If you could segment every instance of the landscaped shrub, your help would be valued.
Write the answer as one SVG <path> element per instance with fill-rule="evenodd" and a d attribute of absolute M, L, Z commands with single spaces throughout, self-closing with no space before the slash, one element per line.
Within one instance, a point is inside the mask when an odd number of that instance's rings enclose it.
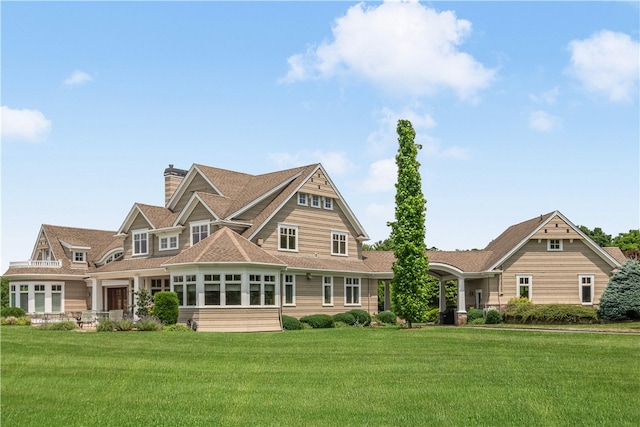
<path fill-rule="evenodd" d="M 618 321 L 616 320 L 640 319 L 640 261 L 629 259 L 622 267 L 619 271 L 612 275 L 607 286 L 602 295 L 600 301 L 599 312 L 601 319 Z"/>
<path fill-rule="evenodd" d="M 355 318 L 356 320 L 355 324 L 363 326 L 368 326 L 371 322 L 371 316 L 367 311 L 359 309 L 354 309 L 347 312 L 348 313 L 352 314 Z"/>
<path fill-rule="evenodd" d="M 285 315 L 282 315 L 282 325 L 284 330 L 299 330 L 303 329 L 303 326 L 301 322 L 297 319 L 293 317 Z"/>
<path fill-rule="evenodd" d="M 356 319 L 354 315 L 350 313 L 338 313 L 333 316 L 334 323 L 335 322 L 340 322 L 345 324 L 346 325 L 353 325 L 356 323 Z"/>
<path fill-rule="evenodd" d="M 75 330 L 77 327 L 77 323 L 73 321 L 63 321 L 59 322 L 51 323 L 46 323 L 41 325 L 40 329 L 44 330 L 55 331 L 66 331 Z"/>
<path fill-rule="evenodd" d="M 479 319 L 484 317 L 484 313 L 482 309 L 470 309 L 467 313 L 467 323 L 469 324 L 474 321 L 474 320 Z"/>
<path fill-rule="evenodd" d="M 132 330 L 134 326 L 134 322 L 130 319 L 121 319 L 116 321 L 115 322 L 115 329 L 118 331 L 130 331 Z"/>
<path fill-rule="evenodd" d="M 504 314 L 504 321 L 507 323 L 522 323 L 523 319 L 526 315 L 529 310 L 533 309 L 534 305 L 528 298 L 521 297 L 517 298 L 513 298 L 509 300 L 506 310 Z"/>
<path fill-rule="evenodd" d="M 138 331 L 159 331 L 163 329 L 163 323 L 158 320 L 152 317 L 143 318 L 138 321 L 135 326 Z"/>
<path fill-rule="evenodd" d="M 108 318 L 107 318 L 100 320 L 100 321 L 96 326 L 96 331 L 99 332 L 112 332 L 115 330 L 116 326 L 116 322 Z"/>
<path fill-rule="evenodd" d="M 176 292 L 157 292 L 154 297 L 154 305 L 152 311 L 153 316 L 160 320 L 164 325 L 176 324 L 179 316 L 179 301 Z"/>
<path fill-rule="evenodd" d="M 431 309 L 427 311 L 425 317 L 425 321 L 428 323 L 434 323 L 438 321 L 440 309 L 437 307 Z"/>
<path fill-rule="evenodd" d="M 566 304 L 542 304 L 540 305 L 535 305 L 523 315 L 522 322 L 527 323 L 558 324 L 587 323 L 597 323 L 598 320 L 597 311 L 594 307 L 589 307 Z"/>
<path fill-rule="evenodd" d="M 300 322 L 305 323 L 314 328 L 334 328 L 334 321 L 331 315 L 323 314 L 315 314 L 311 315 L 305 316 L 300 319 Z"/>
<path fill-rule="evenodd" d="M 192 328 L 185 326 L 187 325 L 177 324 L 171 324 L 173 325 L 168 325 L 163 327 L 163 331 L 174 332 L 192 332 Z"/>
<path fill-rule="evenodd" d="M 17 318 L 22 317 L 26 315 L 25 311 L 22 308 L 18 307 L 5 307 L 1 309 L 0 314 L 1 317 L 7 317 L 12 316 Z"/>
<path fill-rule="evenodd" d="M 0 323 L 3 325 L 16 325 L 17 323 L 17 318 L 14 316 L 9 316 L 7 317 L 3 317 L 0 319 Z"/>
<path fill-rule="evenodd" d="M 485 323 L 488 324 L 497 324 L 502 323 L 502 316 L 499 311 L 493 309 L 488 311 L 485 319 Z"/>
<path fill-rule="evenodd" d="M 390 311 L 384 311 L 382 312 L 381 312 L 376 315 L 376 319 L 380 322 L 384 324 L 396 324 L 397 320 L 397 318 L 396 314 Z"/>
<path fill-rule="evenodd" d="M 470 325 L 481 325 L 485 324 L 485 320 L 484 317 L 477 317 L 468 322 L 467 320 L 467 324 Z"/>
<path fill-rule="evenodd" d="M 16 325 L 19 326 L 28 326 L 32 324 L 31 318 L 27 316 L 20 316 L 22 317 L 18 317 L 17 320 Z"/>

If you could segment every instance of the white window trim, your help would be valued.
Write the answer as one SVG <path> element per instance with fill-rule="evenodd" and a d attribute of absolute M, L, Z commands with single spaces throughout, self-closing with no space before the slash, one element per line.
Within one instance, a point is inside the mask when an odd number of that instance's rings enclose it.
<path fill-rule="evenodd" d="M 87 256 L 85 251 L 73 251 L 72 255 L 73 259 L 72 258 L 73 262 L 78 263 L 86 263 Z"/>
<path fill-rule="evenodd" d="M 362 300 L 361 296 L 362 282 L 360 277 L 344 277 L 344 306 L 362 306 Z M 347 287 L 357 287 L 358 295 L 358 303 L 347 303 Z M 357 285 L 353 283 L 347 285 L 347 282 L 349 279 L 358 281 Z"/>
<path fill-rule="evenodd" d="M 306 193 L 298 193 L 298 199 L 297 201 L 298 205 L 305 206 L 307 206 L 309 197 Z M 300 200 L 304 197 L 304 201 Z"/>
<path fill-rule="evenodd" d="M 163 251 L 174 250 L 179 248 L 179 236 L 178 232 L 173 234 L 169 234 L 163 235 L 158 236 L 158 251 Z M 174 236 L 176 240 L 176 244 L 174 248 L 170 244 L 171 238 L 174 238 Z M 162 248 L 162 239 L 166 239 L 167 243 L 167 247 L 166 248 Z"/>
<path fill-rule="evenodd" d="M 328 210 L 333 210 L 333 202 L 334 204 L 333 198 L 329 197 L 324 197 L 323 199 L 322 206 L 323 204 L 323 209 Z M 328 205 L 327 207 L 327 203 L 328 201 Z"/>
<path fill-rule="evenodd" d="M 291 307 L 296 306 L 296 274 L 283 274 L 282 297 L 282 305 L 287 307 Z M 286 289 L 287 285 L 292 285 L 292 302 L 287 304 L 286 299 Z M 291 276 L 292 281 L 288 282 L 286 280 L 287 276 Z"/>
<path fill-rule="evenodd" d="M 189 222 L 189 232 L 190 246 L 194 246 L 192 245 L 199 243 L 197 242 L 193 243 L 193 232 L 194 227 L 200 227 L 204 225 L 206 225 L 207 229 L 207 235 L 205 238 L 210 236 L 211 234 L 210 220 L 203 220 L 199 221 Z M 199 241 L 205 240 L 202 238 Z"/>
<path fill-rule="evenodd" d="M 528 282 L 529 282 L 527 286 L 529 287 L 529 295 L 528 297 L 529 301 L 533 301 L 532 293 L 533 287 L 533 275 L 531 274 L 517 274 L 516 277 L 516 297 L 520 297 L 520 278 L 528 278 Z"/>
<path fill-rule="evenodd" d="M 555 252 L 563 251 L 563 239 L 547 239 L 547 251 L 557 251 Z M 551 242 L 554 241 L 558 241 L 559 243 L 559 248 L 552 248 L 551 246 Z"/>
<path fill-rule="evenodd" d="M 349 237 L 349 233 L 344 231 L 340 231 L 332 230 L 331 233 L 331 255 L 348 257 L 349 252 L 348 247 Z M 345 236 L 345 253 L 335 252 L 334 251 L 334 240 L 336 236 Z"/>
<path fill-rule="evenodd" d="M 277 246 L 279 251 L 290 252 L 298 252 L 299 244 L 299 233 L 298 226 L 290 224 L 282 223 L 278 223 L 278 241 Z M 282 232 L 281 228 L 291 229 L 295 230 L 295 249 L 287 248 L 282 248 L 281 245 Z M 289 236 L 287 234 L 287 243 Z"/>
<path fill-rule="evenodd" d="M 593 305 L 594 296 L 595 288 L 595 274 L 578 274 L 578 288 L 580 301 L 582 305 Z M 583 302 L 583 286 L 591 286 L 591 290 L 590 294 L 591 298 L 590 302 Z M 583 278 L 590 278 L 590 285 L 584 285 L 582 282 Z"/>
<path fill-rule="evenodd" d="M 317 195 L 309 195 L 309 206 L 315 208 L 320 209 L 322 206 L 322 197 Z M 314 204 L 314 198 L 317 198 L 317 204 Z"/>
<path fill-rule="evenodd" d="M 20 294 L 25 293 L 27 294 L 27 313 L 64 313 L 65 309 L 65 289 L 64 282 L 38 282 L 34 283 L 16 282 L 10 282 L 9 284 L 10 296 L 9 301 L 18 305 L 11 305 L 13 306 L 20 307 Z M 35 293 L 44 293 L 44 312 L 36 312 Z M 55 312 L 52 311 L 53 305 L 53 301 L 52 297 L 53 293 L 60 294 L 60 310 Z M 44 291 L 36 291 L 36 286 L 44 286 Z M 60 291 L 53 291 L 53 286 L 60 286 Z M 27 286 L 27 291 L 21 291 L 21 286 Z"/>
<path fill-rule="evenodd" d="M 148 229 L 143 229 L 139 230 L 133 230 L 131 231 L 132 239 L 132 255 L 134 256 L 147 255 L 149 254 L 149 236 Z M 143 235 L 145 236 L 146 244 L 146 252 L 136 252 L 135 248 L 136 244 L 136 236 L 138 236 L 139 235 Z"/>
<path fill-rule="evenodd" d="M 323 276 L 322 279 L 322 305 L 326 307 L 329 306 L 331 307 L 334 306 L 334 294 L 333 277 L 331 276 Z M 330 302 L 327 303 L 325 300 L 325 290 L 326 286 L 330 288 Z M 325 280 L 329 279 L 329 281 L 328 282 Z"/>

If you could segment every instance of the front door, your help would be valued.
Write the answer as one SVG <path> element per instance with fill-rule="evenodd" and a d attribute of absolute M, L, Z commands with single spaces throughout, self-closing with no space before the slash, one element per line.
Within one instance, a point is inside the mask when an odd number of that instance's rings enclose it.
<path fill-rule="evenodd" d="M 127 287 L 121 287 L 119 288 L 107 288 L 107 310 L 127 310 Z"/>
<path fill-rule="evenodd" d="M 476 290 L 476 294 L 475 292 L 476 298 L 476 308 L 481 309 L 483 308 L 484 300 L 483 302 L 482 294 L 482 290 Z"/>

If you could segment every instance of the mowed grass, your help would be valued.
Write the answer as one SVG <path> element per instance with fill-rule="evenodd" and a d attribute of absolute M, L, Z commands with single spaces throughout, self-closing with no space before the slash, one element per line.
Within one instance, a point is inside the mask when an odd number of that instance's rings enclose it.
<path fill-rule="evenodd" d="M 452 426 L 542 425 L 547 426 L 640 426 L 640 335 L 492 330 L 477 328 L 427 327 L 416 331 L 381 328 L 351 328 L 244 334 L 147 332 L 111 333 L 42 331 L 31 327 L 1 327 L 1 426 Z"/>

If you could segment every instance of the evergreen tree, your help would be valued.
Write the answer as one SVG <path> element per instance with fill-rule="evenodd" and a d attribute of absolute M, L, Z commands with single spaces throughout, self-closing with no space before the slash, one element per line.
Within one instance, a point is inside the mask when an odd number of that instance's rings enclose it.
<path fill-rule="evenodd" d="M 414 322 L 422 321 L 428 309 L 429 297 L 427 287 L 428 263 L 425 240 L 425 221 L 426 201 L 422 192 L 421 177 L 419 171 L 420 164 L 417 160 L 417 153 L 421 146 L 414 143 L 415 132 L 409 120 L 399 120 L 397 128 L 399 147 L 396 157 L 396 162 L 398 169 L 398 177 L 396 185 L 396 195 L 395 222 L 390 223 L 392 245 L 396 259 L 393 265 L 392 298 L 394 312 L 401 318 L 407 321 L 409 328 Z"/>

